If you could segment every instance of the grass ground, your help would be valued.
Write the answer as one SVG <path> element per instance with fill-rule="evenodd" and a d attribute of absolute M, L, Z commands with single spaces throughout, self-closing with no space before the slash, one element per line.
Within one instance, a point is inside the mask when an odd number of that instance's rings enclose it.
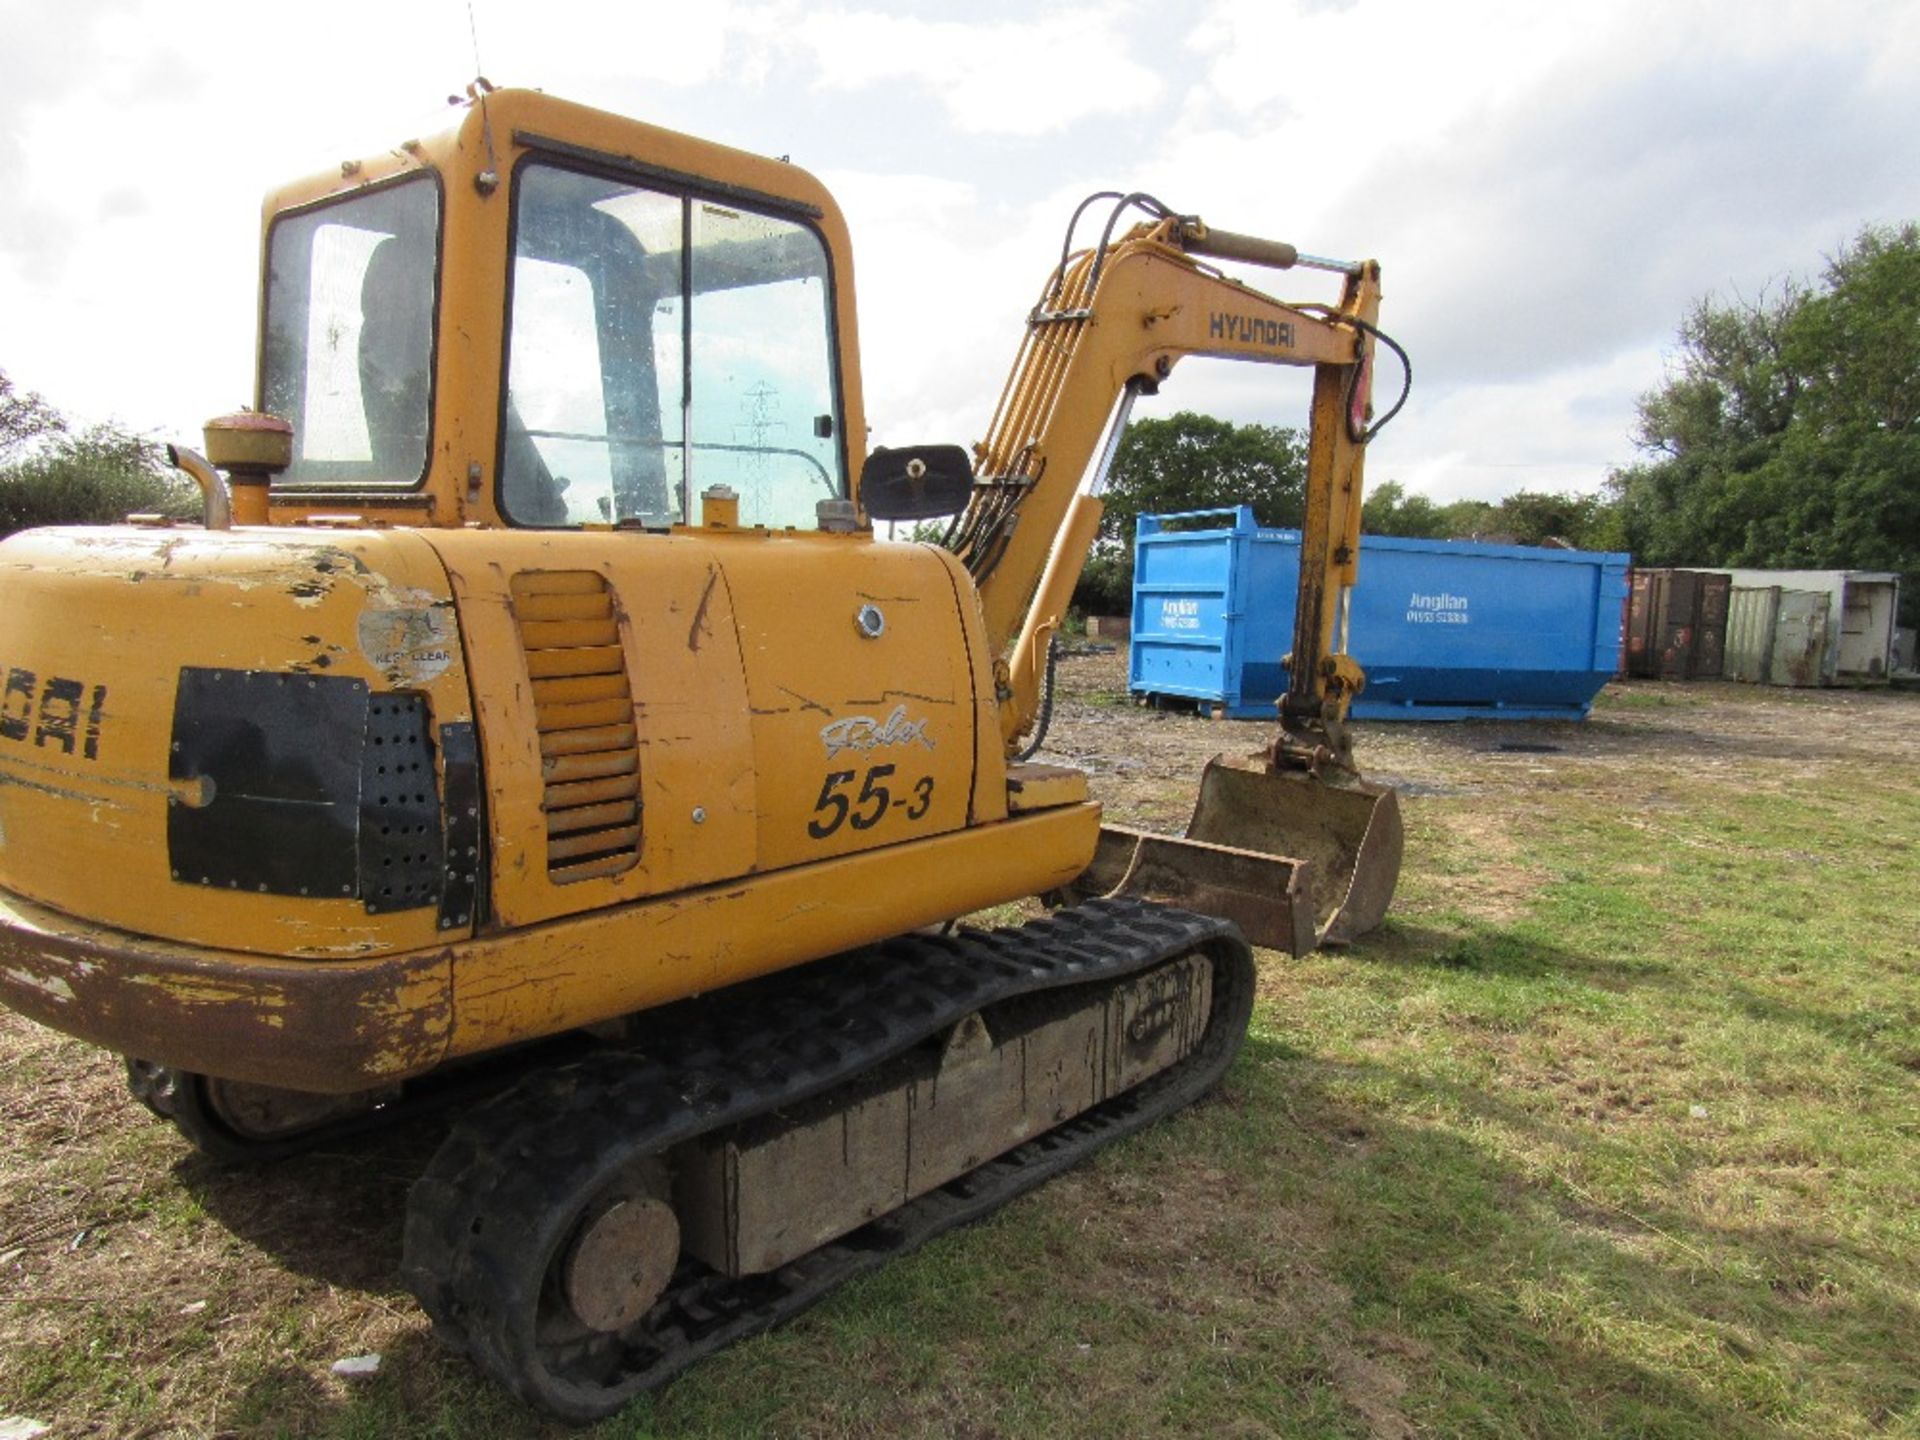
<path fill-rule="evenodd" d="M 801 1320 L 712 1360 L 592 1435 L 1920 1436 L 1920 698 L 1641 686 L 1608 694 L 1586 727 L 1378 727 L 1362 735 L 1362 756 L 1406 791 L 1409 859 L 1391 923 L 1359 946 L 1297 962 L 1263 955 L 1262 998 L 1245 1052 L 1216 1096 L 981 1223 L 851 1286 Z M 0 1019 L 0 1407 L 72 1435 L 501 1436 L 563 1433 L 501 1399 L 432 1343 L 395 1276 L 400 1202 L 436 1139 L 430 1127 L 253 1175 L 215 1170 L 122 1100 L 111 1061 L 8 1016 Z M 1096 768 L 1096 788 L 1124 819 L 1175 821 L 1198 760 L 1260 732 L 1118 706 L 1111 662 L 1070 663 L 1052 749 Z M 385 1360 L 371 1381 L 333 1378 L 330 1361 L 374 1350 Z"/>

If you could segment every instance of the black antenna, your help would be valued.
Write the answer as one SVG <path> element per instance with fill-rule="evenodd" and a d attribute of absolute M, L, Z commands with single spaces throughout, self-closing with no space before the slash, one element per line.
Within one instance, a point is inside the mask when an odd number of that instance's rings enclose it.
<path fill-rule="evenodd" d="M 474 176 L 474 187 L 483 197 L 492 194 L 499 184 L 497 159 L 485 98 L 495 87 L 485 76 L 482 65 L 473 0 L 465 0 L 473 53 L 475 77 L 465 88 L 466 101 L 480 109 L 482 120 L 482 135 L 487 153 L 487 166 Z M 448 95 L 448 104 L 458 106 L 462 101 L 461 94 Z"/>

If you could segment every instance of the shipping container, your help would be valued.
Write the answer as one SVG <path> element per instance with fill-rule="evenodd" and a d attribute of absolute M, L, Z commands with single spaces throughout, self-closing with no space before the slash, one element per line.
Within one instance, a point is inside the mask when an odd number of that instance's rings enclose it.
<path fill-rule="evenodd" d="M 1655 620 L 1659 606 L 1654 590 L 1656 571 L 1635 567 L 1629 575 L 1630 592 L 1624 628 L 1624 637 L 1619 674 L 1637 678 L 1657 677 L 1659 648 Z"/>
<path fill-rule="evenodd" d="M 1721 570 L 1740 589 L 1780 588 L 1782 595 L 1782 622 L 1787 622 L 1786 596 L 1795 591 L 1824 595 L 1827 604 L 1817 620 L 1824 623 L 1820 658 L 1805 680 L 1774 680 L 1774 684 L 1817 685 L 1883 685 L 1893 665 L 1893 619 L 1901 606 L 1901 578 L 1888 570 Z M 1796 621 L 1815 624 L 1812 614 Z"/>
<path fill-rule="evenodd" d="M 1579 718 L 1618 668 L 1629 556 L 1617 554 L 1368 536 L 1362 539 L 1358 584 L 1351 596 L 1348 647 L 1369 677 L 1351 712 L 1366 719 Z M 1291 649 L 1300 550 L 1299 531 L 1258 528 L 1250 507 L 1139 518 L 1136 539 L 1130 686 L 1137 696 L 1185 700 L 1236 717 L 1268 716 L 1287 682 L 1281 658 Z"/>
<path fill-rule="evenodd" d="M 1779 587 L 1738 587 L 1732 589 L 1725 651 L 1724 678 L 1750 683 L 1768 683 L 1781 593 Z"/>
<path fill-rule="evenodd" d="M 1822 684 L 1828 650 L 1830 598 L 1824 591 L 1793 590 L 1777 586 L 1737 586 L 1732 589 L 1732 607 L 1728 633 L 1726 678 L 1755 683 L 1805 687 Z"/>
<path fill-rule="evenodd" d="M 1725 577 L 1735 590 L 1779 593 L 1773 625 L 1772 656 L 1758 677 L 1770 683 L 1802 686 L 1883 683 L 1891 671 L 1895 619 L 1898 608 L 1899 575 L 1889 572 L 1731 569 L 1711 572 Z M 1743 661 L 1739 678 L 1748 679 L 1751 666 Z M 1748 606 L 1765 606 L 1766 601 L 1745 601 Z"/>
<path fill-rule="evenodd" d="M 1723 671 L 1731 585 L 1724 573 L 1691 569 L 1635 567 L 1627 622 L 1626 673 L 1637 677 L 1682 680 L 1720 677 Z"/>
<path fill-rule="evenodd" d="M 1725 641 L 1732 587 L 1728 577 L 1711 572 L 1702 572 L 1695 614 L 1694 645 L 1690 678 L 1719 678 L 1723 677 Z"/>

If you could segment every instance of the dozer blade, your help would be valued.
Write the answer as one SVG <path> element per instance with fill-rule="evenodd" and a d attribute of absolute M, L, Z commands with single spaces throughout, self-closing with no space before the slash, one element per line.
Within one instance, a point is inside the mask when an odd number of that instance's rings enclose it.
<path fill-rule="evenodd" d="M 1374 928 L 1384 917 L 1396 885 L 1402 858 L 1403 834 L 1396 793 L 1390 788 L 1358 781 L 1334 784 L 1301 772 L 1274 771 L 1261 756 L 1243 758 L 1220 755 L 1208 762 L 1185 839 L 1115 826 L 1104 826 L 1093 862 L 1071 888 L 1078 895 L 1133 894 L 1232 919 L 1252 943 L 1302 956 L 1323 944 L 1343 944 Z"/>

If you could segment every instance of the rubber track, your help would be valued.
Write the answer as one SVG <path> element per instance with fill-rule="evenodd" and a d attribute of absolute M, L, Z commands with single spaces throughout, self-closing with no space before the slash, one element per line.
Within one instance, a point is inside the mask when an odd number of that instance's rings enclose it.
<path fill-rule="evenodd" d="M 1089 1152 L 1191 1102 L 1216 1082 L 1239 1049 L 1253 1005 L 1253 954 L 1231 923 L 1129 899 L 1100 899 L 1010 929 L 908 937 L 655 1012 L 635 1043 L 534 1075 L 462 1118 L 410 1194 L 402 1274 L 444 1339 L 533 1406 L 575 1422 L 601 1418 L 725 1345 L 791 1317 L 846 1280 L 996 1207 L 1080 1160 Z M 943 1031 L 965 1015 L 1018 995 L 1129 976 L 1197 949 L 1215 957 L 1211 1016 L 1201 1043 L 1184 1062 L 773 1273 L 731 1280 L 688 1258 L 644 1321 L 620 1336 L 536 1333 L 546 1275 L 580 1208 L 634 1162 L 702 1133 L 821 1094 Z"/>

